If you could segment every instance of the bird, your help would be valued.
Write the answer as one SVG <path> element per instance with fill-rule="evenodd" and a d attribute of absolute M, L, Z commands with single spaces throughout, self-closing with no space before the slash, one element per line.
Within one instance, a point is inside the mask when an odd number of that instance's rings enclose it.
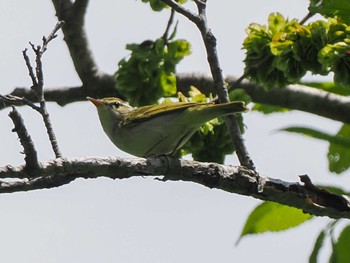
<path fill-rule="evenodd" d="M 169 102 L 156 105 L 151 105 L 135 108 L 131 106 L 126 102 L 116 97 L 109 97 L 98 99 L 88 97 L 86 98 L 96 106 L 99 118 L 104 131 L 117 148 L 125 152 L 138 157 L 163 156 L 170 156 L 174 154 L 176 150 L 183 146 L 200 127 L 207 122 L 220 116 L 248 111 L 248 109 L 242 101 L 236 101 L 217 104 L 213 102 Z"/>

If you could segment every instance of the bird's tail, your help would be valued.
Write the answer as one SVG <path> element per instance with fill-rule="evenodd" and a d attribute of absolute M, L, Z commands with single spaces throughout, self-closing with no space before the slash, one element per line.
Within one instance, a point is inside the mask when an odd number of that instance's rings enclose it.
<path fill-rule="evenodd" d="M 218 104 L 216 104 L 216 107 L 220 107 L 223 111 L 224 109 L 225 114 L 231 114 L 233 113 L 246 112 L 250 110 L 246 107 L 244 102 L 242 101 L 233 101 L 233 102 Z"/>

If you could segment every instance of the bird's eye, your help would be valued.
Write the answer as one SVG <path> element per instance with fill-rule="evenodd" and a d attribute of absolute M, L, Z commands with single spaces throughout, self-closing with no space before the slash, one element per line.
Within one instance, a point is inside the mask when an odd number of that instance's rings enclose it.
<path fill-rule="evenodd" d="M 119 108 L 121 104 L 119 103 L 121 102 L 116 101 L 111 103 L 110 102 L 110 106 L 115 108 Z"/>

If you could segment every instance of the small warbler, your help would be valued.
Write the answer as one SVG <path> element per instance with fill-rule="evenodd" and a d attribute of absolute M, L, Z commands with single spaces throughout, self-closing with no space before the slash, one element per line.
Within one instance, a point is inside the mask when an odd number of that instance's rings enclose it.
<path fill-rule="evenodd" d="M 105 132 L 113 143 L 120 149 L 135 156 L 142 157 L 166 155 L 172 155 L 175 151 L 186 143 L 189 139 L 202 125 L 211 120 L 220 116 L 230 114 L 248 111 L 243 102 L 237 101 L 227 103 L 217 104 L 211 102 L 207 103 L 187 102 L 172 102 L 134 108 L 129 105 L 121 99 L 111 97 L 100 99 L 96 99 L 87 97 L 97 108 L 100 121 Z"/>

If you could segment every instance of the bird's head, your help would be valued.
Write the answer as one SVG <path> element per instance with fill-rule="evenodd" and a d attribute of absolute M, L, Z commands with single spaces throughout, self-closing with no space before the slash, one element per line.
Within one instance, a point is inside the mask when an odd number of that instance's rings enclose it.
<path fill-rule="evenodd" d="M 101 122 L 107 121 L 111 119 L 118 122 L 122 122 L 124 119 L 125 114 L 133 110 L 133 108 L 129 104 L 118 98 L 112 97 L 108 97 L 100 99 L 90 98 L 92 97 L 87 97 L 87 99 L 95 105 L 97 109 Z"/>

